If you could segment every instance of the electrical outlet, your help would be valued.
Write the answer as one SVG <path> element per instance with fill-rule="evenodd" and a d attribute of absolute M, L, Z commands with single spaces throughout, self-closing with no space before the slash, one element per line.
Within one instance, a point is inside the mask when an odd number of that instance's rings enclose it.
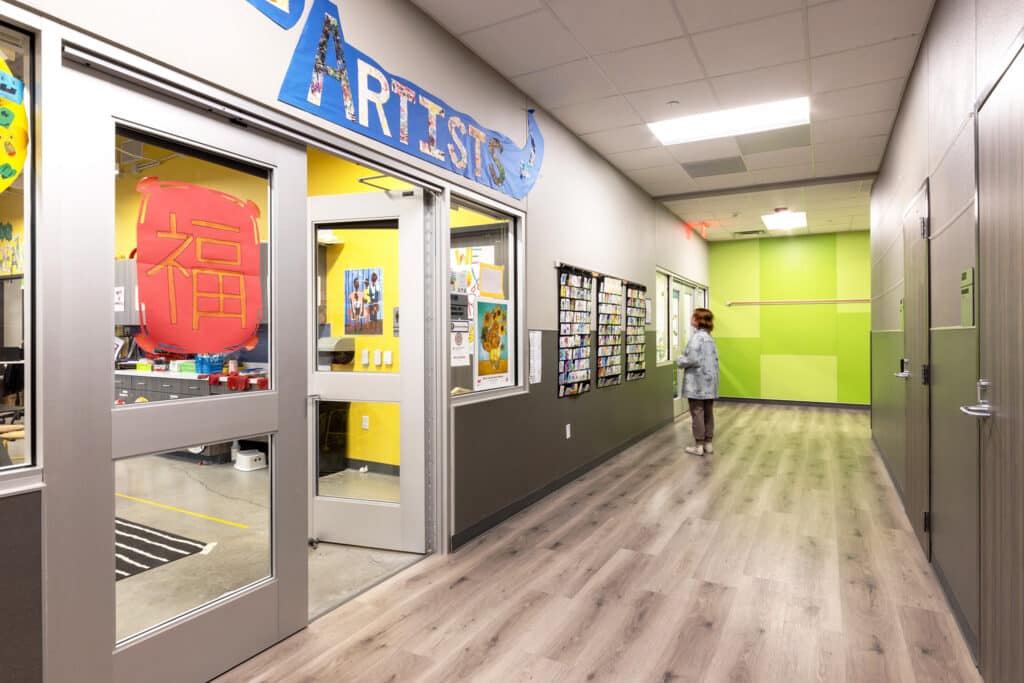
<path fill-rule="evenodd" d="M 362 418 L 362 429 L 365 430 L 369 430 L 369 416 L 367 415 L 363 415 Z"/>
<path fill-rule="evenodd" d="M 571 425 L 572 424 L 568 423 L 565 426 L 565 439 L 571 439 Z"/>

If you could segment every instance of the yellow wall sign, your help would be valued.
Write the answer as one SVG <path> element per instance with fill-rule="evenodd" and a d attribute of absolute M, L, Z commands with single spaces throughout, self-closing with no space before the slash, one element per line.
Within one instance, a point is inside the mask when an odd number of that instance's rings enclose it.
<path fill-rule="evenodd" d="M 29 140 L 29 131 L 28 119 L 24 104 L 24 87 L 21 81 L 14 76 L 5 61 L 0 57 L 0 193 L 8 189 L 21 173 L 26 160 Z"/>

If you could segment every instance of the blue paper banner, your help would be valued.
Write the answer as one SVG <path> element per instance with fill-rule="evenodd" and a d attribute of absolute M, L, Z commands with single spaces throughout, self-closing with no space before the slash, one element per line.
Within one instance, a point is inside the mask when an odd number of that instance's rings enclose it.
<path fill-rule="evenodd" d="M 305 6 L 305 0 L 246 0 L 253 6 L 283 28 L 287 30 L 295 26 L 301 17 Z"/>
<path fill-rule="evenodd" d="M 485 128 L 470 116 L 452 109 L 443 100 L 402 78 L 389 74 L 374 60 L 345 42 L 338 9 L 332 0 L 315 0 L 299 40 L 279 94 L 281 101 L 427 161 L 518 199 L 524 198 L 534 186 L 543 159 L 544 141 L 531 109 L 528 113 L 528 137 L 522 149 L 509 137 L 499 132 Z"/>

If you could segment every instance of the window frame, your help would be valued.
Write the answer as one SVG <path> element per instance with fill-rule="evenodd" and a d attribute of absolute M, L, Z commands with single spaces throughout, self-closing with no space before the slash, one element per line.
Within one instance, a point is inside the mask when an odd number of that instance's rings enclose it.
<path fill-rule="evenodd" d="M 709 286 L 689 278 L 681 276 L 661 266 L 657 266 L 655 272 L 655 333 L 657 346 L 657 324 L 659 320 L 665 325 L 666 335 L 665 357 L 661 357 L 656 347 L 657 362 L 655 367 L 663 367 L 674 365 L 675 360 L 669 357 L 671 353 L 671 344 L 667 341 L 670 335 L 671 309 L 670 302 L 672 285 L 673 281 L 677 281 L 683 285 L 692 288 L 695 293 L 699 291 L 703 292 L 705 307 L 711 294 Z M 658 278 L 665 277 L 667 297 L 664 310 L 658 310 L 657 291 Z"/>
<path fill-rule="evenodd" d="M 21 36 L 25 39 L 26 75 L 24 82 L 24 102 L 28 124 L 29 146 L 20 176 L 23 180 L 23 261 L 23 330 L 22 334 L 24 378 L 23 421 L 25 436 L 25 462 L 0 469 L 0 498 L 42 489 L 42 459 L 36 436 L 36 394 L 35 331 L 37 303 L 35 293 L 35 247 L 38 224 L 37 174 L 36 170 L 40 156 L 38 141 L 40 112 L 37 107 L 39 66 L 41 59 L 41 43 L 38 32 L 27 26 L 19 26 L 5 20 L 0 20 L 0 30 Z"/>
<path fill-rule="evenodd" d="M 506 230 L 511 233 L 509 243 L 513 250 L 512 266 L 514 271 L 509 278 L 509 306 L 514 312 L 515 325 L 510 337 L 514 342 L 514 348 L 509 360 L 515 362 L 513 385 L 505 387 L 478 390 L 455 396 L 451 395 L 451 372 L 449 338 L 451 320 L 449 302 L 450 290 L 445 286 L 444 307 L 444 391 L 452 407 L 485 402 L 529 393 L 528 341 L 526 279 L 527 224 L 526 213 L 478 194 L 452 187 L 446 211 L 445 221 L 447 229 L 443 230 L 442 247 L 445 260 L 444 272 L 449 272 L 448 261 L 450 257 L 452 229 L 450 216 L 452 208 L 457 205 L 487 213 L 496 213 L 508 219 Z"/>

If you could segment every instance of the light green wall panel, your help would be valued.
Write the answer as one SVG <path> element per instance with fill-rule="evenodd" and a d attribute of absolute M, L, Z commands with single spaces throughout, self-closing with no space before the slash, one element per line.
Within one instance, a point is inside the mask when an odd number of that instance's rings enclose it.
<path fill-rule="evenodd" d="M 861 404 L 870 404 L 870 312 L 863 313 L 842 313 L 838 314 L 837 343 L 838 401 L 842 403 Z"/>
<path fill-rule="evenodd" d="M 720 367 L 720 396 L 737 398 L 757 398 L 761 396 L 761 373 L 760 369 L 761 355 L 761 338 L 721 338 L 716 336 Z"/>
<path fill-rule="evenodd" d="M 837 265 L 837 299 L 869 299 L 871 294 L 870 233 L 866 232 L 843 233 L 836 235 Z M 870 303 L 862 304 L 846 304 L 841 307 L 840 313 L 870 313 Z"/>
<path fill-rule="evenodd" d="M 760 265 L 761 297 L 768 300 L 789 299 L 831 299 L 836 297 L 836 235 L 815 235 L 761 240 Z"/>
<path fill-rule="evenodd" d="M 760 334 L 760 310 L 757 306 L 728 307 L 724 304 L 728 301 L 760 299 L 760 273 L 759 240 L 743 240 L 729 243 L 713 243 L 709 258 L 710 272 L 728 285 L 720 288 L 710 287 L 710 306 L 715 315 L 715 335 L 723 337 L 757 338 Z"/>
<path fill-rule="evenodd" d="M 830 305 L 808 305 L 764 306 L 761 317 L 762 354 L 797 355 L 835 355 L 836 337 L 837 306 Z"/>
<path fill-rule="evenodd" d="M 838 403 L 837 357 L 833 356 L 761 355 L 761 397 L 766 399 Z"/>

